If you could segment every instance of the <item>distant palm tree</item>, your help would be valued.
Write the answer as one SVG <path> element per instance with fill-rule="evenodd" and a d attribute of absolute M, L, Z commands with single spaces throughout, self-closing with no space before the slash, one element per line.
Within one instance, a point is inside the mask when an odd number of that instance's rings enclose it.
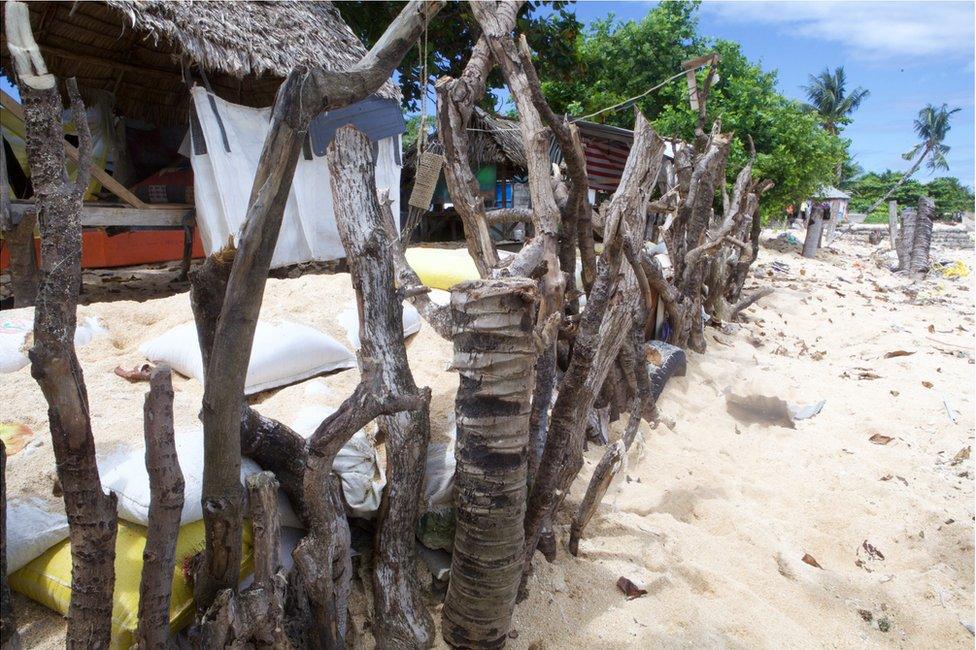
<path fill-rule="evenodd" d="M 810 103 L 805 105 L 807 109 L 817 114 L 824 128 L 833 135 L 838 135 L 842 126 L 850 123 L 852 114 L 871 92 L 859 86 L 847 95 L 846 88 L 846 73 L 841 65 L 832 72 L 827 68 L 817 75 L 809 75 L 809 85 L 803 87 Z M 838 184 L 842 182 L 843 163 L 837 163 L 836 174 Z"/>
<path fill-rule="evenodd" d="M 806 107 L 819 115 L 821 123 L 828 132 L 834 135 L 839 134 L 840 127 L 851 122 L 850 115 L 858 108 L 863 100 L 871 94 L 869 90 L 859 87 L 847 95 L 846 88 L 846 75 L 844 69 L 841 65 L 832 72 L 827 68 L 817 75 L 809 75 L 809 85 L 804 86 L 809 102 Z"/>
<path fill-rule="evenodd" d="M 917 171 L 925 160 L 928 169 L 933 171 L 942 170 L 948 170 L 949 166 L 945 156 L 949 151 L 951 147 L 942 144 L 950 128 L 950 116 L 962 109 L 958 108 L 949 110 L 944 102 L 940 108 L 929 104 L 919 111 L 918 117 L 914 120 L 914 129 L 921 141 L 908 152 L 902 155 L 905 160 L 916 159 L 910 169 L 880 198 L 867 210 L 867 214 L 871 213 L 876 207 L 880 205 L 901 185 Z"/>

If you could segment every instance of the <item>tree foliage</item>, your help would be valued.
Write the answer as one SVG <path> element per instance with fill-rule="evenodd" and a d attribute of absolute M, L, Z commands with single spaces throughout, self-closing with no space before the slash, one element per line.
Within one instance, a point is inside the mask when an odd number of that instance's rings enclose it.
<path fill-rule="evenodd" d="M 949 218 L 959 212 L 972 211 L 974 207 L 974 195 L 972 190 L 953 177 L 941 177 L 924 184 L 914 179 L 907 179 L 887 198 L 897 201 L 900 206 L 916 207 L 920 197 L 927 196 L 934 201 L 937 216 L 941 218 Z M 901 172 L 887 170 L 881 173 L 870 172 L 852 181 L 850 188 L 852 196 L 850 212 L 863 212 L 899 180 L 902 176 Z M 878 206 L 870 216 L 887 220 L 887 205 L 882 204 Z"/>
<path fill-rule="evenodd" d="M 581 27 L 574 14 L 568 10 L 572 3 L 565 0 L 548 1 L 530 0 L 523 5 L 519 14 L 517 28 L 519 32 L 526 34 L 532 48 L 546 53 L 546 59 L 554 70 L 540 72 L 556 74 L 556 70 L 565 72 L 573 69 L 574 44 Z M 469 58 L 470 53 L 480 35 L 477 23 L 467 2 L 448 2 L 429 25 L 426 37 L 428 73 L 430 79 L 434 80 L 444 75 L 458 76 Z M 399 1 L 359 1 L 336 2 L 342 17 L 367 47 L 371 47 L 383 32 L 385 28 L 401 11 L 403 3 Z M 397 77 L 403 97 L 402 102 L 405 109 L 415 111 L 420 108 L 422 67 L 421 54 L 422 43 L 406 55 L 398 69 Z M 505 82 L 496 68 L 489 76 L 488 89 L 502 88 Z M 492 95 L 486 95 L 487 102 L 492 103 Z"/>
<path fill-rule="evenodd" d="M 776 187 L 763 198 L 763 214 L 779 213 L 785 206 L 809 196 L 819 185 L 833 182 L 836 167 L 844 158 L 844 141 L 821 128 L 817 117 L 806 112 L 800 104 L 783 97 L 776 89 L 776 72 L 767 72 L 744 56 L 737 42 L 707 39 L 697 34 L 697 3 L 663 3 L 650 10 L 641 21 L 620 22 L 612 16 L 594 23 L 575 38 L 576 57 L 566 57 L 575 68 L 557 75 L 547 73 L 557 66 L 547 62 L 548 51 L 537 54 L 546 76 L 543 86 L 547 99 L 556 111 L 581 117 L 634 97 L 681 71 L 680 62 L 715 50 L 722 56 L 718 68 L 720 80 L 708 97 L 709 119 L 721 118 L 724 129 L 736 133 L 729 168 L 730 179 L 746 160 L 750 136 L 757 149 L 756 175 L 774 180 Z M 635 102 L 662 135 L 691 140 L 698 115 L 690 107 L 687 86 L 682 76 Z M 626 109 L 598 114 L 587 119 L 631 128 L 632 112 Z"/>
<path fill-rule="evenodd" d="M 914 129 L 920 141 L 913 149 L 903 155 L 904 160 L 911 160 L 921 152 L 922 157 L 929 155 L 925 165 L 932 171 L 943 170 L 948 170 L 949 166 L 945 156 L 949 152 L 950 147 L 942 143 L 950 130 L 950 116 L 962 109 L 956 108 L 950 110 L 944 102 L 939 108 L 928 103 L 919 113 L 914 122 Z"/>
<path fill-rule="evenodd" d="M 839 133 L 841 127 L 851 122 L 850 116 L 870 93 L 866 89 L 859 87 L 848 93 L 846 87 L 846 74 L 842 65 L 832 71 L 826 68 L 818 74 L 809 76 L 809 84 L 804 87 L 809 103 L 805 105 L 807 109 L 817 114 L 824 128 L 829 132 L 835 135 Z"/>

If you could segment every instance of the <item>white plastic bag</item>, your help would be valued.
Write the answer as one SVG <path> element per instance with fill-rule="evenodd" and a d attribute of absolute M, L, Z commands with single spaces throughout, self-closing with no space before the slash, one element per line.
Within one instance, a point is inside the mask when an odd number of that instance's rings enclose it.
<path fill-rule="evenodd" d="M 145 448 L 141 446 L 110 458 L 102 464 L 102 485 L 105 490 L 115 492 L 118 498 L 118 513 L 121 518 L 137 524 L 148 525 L 150 498 L 149 478 L 145 463 Z M 184 480 L 184 500 L 180 526 L 203 519 L 201 499 L 204 466 L 203 437 L 202 430 L 194 430 L 175 435 L 176 452 Z M 279 491 L 278 505 L 282 526 L 300 527 L 301 523 L 283 493 Z M 254 461 L 246 457 L 242 459 L 240 477 L 243 486 L 246 477 L 263 471 Z"/>
<path fill-rule="evenodd" d="M 360 349 L 359 328 L 359 320 L 357 308 L 354 303 L 342 311 L 336 319 L 345 330 L 348 339 L 355 349 Z M 405 338 L 414 334 L 421 329 L 422 322 L 419 313 L 412 304 L 404 301 L 402 321 Z"/>
<path fill-rule="evenodd" d="M 379 461 L 377 453 L 365 431 L 360 430 L 340 449 L 333 463 L 333 470 L 341 479 L 344 497 L 354 515 L 363 518 L 372 518 L 378 510 L 386 480 L 385 472 Z M 319 424 L 336 410 L 326 406 L 310 406 L 300 411 L 295 420 L 294 430 L 307 439 L 312 435 Z"/>
<path fill-rule="evenodd" d="M 356 367 L 355 355 L 335 339 L 314 328 L 287 321 L 268 322 L 259 320 L 256 328 L 245 386 L 245 394 L 252 394 L 297 382 L 327 371 Z M 191 321 L 174 328 L 140 346 L 140 352 L 152 362 L 165 362 L 179 373 L 203 382 L 204 373 L 195 324 Z"/>
<path fill-rule="evenodd" d="M 34 498 L 23 500 L 11 500 L 6 505 L 6 547 L 7 575 L 12 574 L 42 554 L 50 548 L 68 537 L 69 533 L 67 518 L 61 513 L 51 511 L 50 505 L 42 500 Z"/>
<path fill-rule="evenodd" d="M 28 365 L 29 359 L 27 354 L 33 331 L 33 307 L 11 313 L 4 313 L 0 318 L 0 373 L 9 373 L 14 372 Z M 77 324 L 75 332 L 74 341 L 76 348 L 86 345 L 98 334 L 106 333 L 94 317 L 86 317 Z"/>

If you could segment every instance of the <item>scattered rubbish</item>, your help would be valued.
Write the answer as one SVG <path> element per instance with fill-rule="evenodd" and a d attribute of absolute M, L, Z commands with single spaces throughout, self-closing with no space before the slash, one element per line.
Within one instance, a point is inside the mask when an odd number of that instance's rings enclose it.
<path fill-rule="evenodd" d="M 873 614 L 871 611 L 864 609 L 858 609 L 857 611 L 863 620 L 870 623 L 873 619 Z"/>
<path fill-rule="evenodd" d="M 945 262 L 938 263 L 933 265 L 932 269 L 940 273 L 944 279 L 961 279 L 970 276 L 970 270 L 966 263 L 960 260 L 951 263 Z"/>
<path fill-rule="evenodd" d="M 5 447 L 7 456 L 11 456 L 19 452 L 24 449 L 34 436 L 33 432 L 30 428 L 23 424 L 17 423 L 0 423 L 0 437 Z"/>
<path fill-rule="evenodd" d="M 685 376 L 687 369 L 687 358 L 685 352 L 677 347 L 661 341 L 654 340 L 649 342 L 645 345 L 645 355 L 657 368 L 649 368 L 649 377 L 652 387 L 652 393 L 655 400 L 659 398 L 666 384 L 671 377 L 676 376 L 680 377 Z"/>
<path fill-rule="evenodd" d="M 875 444 L 882 445 L 886 445 L 891 442 L 894 438 L 878 433 L 874 433 L 869 439 L 869 441 Z"/>
<path fill-rule="evenodd" d="M 928 381 L 923 380 L 921 383 L 924 387 L 931 389 L 933 387 L 933 383 Z"/>
<path fill-rule="evenodd" d="M 647 594 L 647 590 L 622 575 L 616 582 L 616 586 L 627 596 L 627 600 L 632 600 Z"/>
<path fill-rule="evenodd" d="M 792 417 L 794 421 L 799 420 L 809 419 L 819 414 L 822 410 L 826 403 L 826 399 L 819 402 L 813 403 L 801 407 L 797 407 L 793 412 Z"/>
<path fill-rule="evenodd" d="M 958 419 L 958 414 L 954 411 L 945 394 L 941 394 L 943 405 L 945 409 L 946 413 L 949 418 L 953 423 L 957 423 Z"/>
<path fill-rule="evenodd" d="M 774 272 L 786 274 L 790 273 L 790 269 L 789 265 L 783 262 L 777 261 L 773 261 L 769 266 Z"/>
<path fill-rule="evenodd" d="M 953 466 L 957 465 L 969 459 L 971 454 L 971 446 L 966 446 L 959 450 L 952 459 L 949 464 Z"/>
<path fill-rule="evenodd" d="M 872 380 L 881 378 L 881 376 L 874 372 L 869 370 L 860 370 L 858 376 L 859 379 Z"/>
<path fill-rule="evenodd" d="M 884 355 L 885 360 L 886 359 L 905 356 L 909 356 L 915 354 L 915 350 L 911 351 L 903 350 L 899 349 L 899 350 L 890 351 Z"/>
<path fill-rule="evenodd" d="M 801 559 L 805 563 L 809 565 L 822 570 L 823 568 L 811 554 L 805 553 Z"/>
<path fill-rule="evenodd" d="M 884 476 L 882 476 L 879 480 L 883 481 L 887 481 L 891 480 L 895 478 L 902 482 L 906 486 L 908 485 L 908 481 L 903 477 L 899 475 L 893 475 L 889 473 Z"/>
<path fill-rule="evenodd" d="M 130 370 L 126 370 L 120 366 L 118 366 L 114 369 L 114 373 L 118 376 L 125 379 L 130 382 L 134 383 L 149 380 L 153 367 L 150 363 L 145 363 L 140 366 L 135 367 Z"/>

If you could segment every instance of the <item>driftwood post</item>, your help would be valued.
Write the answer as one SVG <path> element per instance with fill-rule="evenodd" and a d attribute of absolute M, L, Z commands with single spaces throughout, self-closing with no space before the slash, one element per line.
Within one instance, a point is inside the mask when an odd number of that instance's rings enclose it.
<path fill-rule="evenodd" d="M 807 229 L 802 251 L 802 256 L 806 258 L 815 258 L 823 228 L 823 215 L 824 209 L 822 204 L 818 204 L 813 207 L 811 217 Z"/>
<path fill-rule="evenodd" d="M 62 486 L 70 533 L 72 560 L 72 596 L 69 609 L 67 643 L 69 647 L 108 647 L 110 640 L 116 528 L 116 496 L 103 493 L 98 473 L 86 391 L 82 370 L 74 350 L 77 298 L 80 286 L 82 196 L 88 183 L 92 143 L 83 105 L 75 80 L 68 80 L 67 86 L 79 139 L 78 173 L 74 184 L 69 181 L 65 163 L 62 103 L 53 75 L 49 74 L 31 33 L 27 6 L 20 2 L 8 2 L 5 7 L 6 31 L 23 99 L 27 140 L 26 144 L 42 237 L 42 282 L 38 295 L 34 321 L 34 345 L 30 351 L 31 371 L 46 399 L 58 477 Z"/>
<path fill-rule="evenodd" d="M 206 531 L 206 544 L 203 566 L 194 588 L 198 608 L 206 609 L 221 589 L 235 589 L 238 581 L 241 546 L 242 490 L 239 477 L 241 458 L 241 420 L 244 382 L 267 276 L 300 151 L 311 119 L 320 112 L 347 106 L 368 96 L 385 82 L 443 2 L 410 1 L 370 51 L 346 71 L 338 72 L 319 67 L 298 66 L 279 89 L 272 113 L 269 132 L 260 157 L 247 212 L 226 286 L 226 295 L 214 331 L 214 343 L 207 369 L 203 403 L 205 473 L 203 482 L 202 501 Z"/>
<path fill-rule="evenodd" d="M 923 196 L 919 200 L 914 226 L 913 240 L 910 259 L 909 269 L 913 274 L 924 276 L 928 271 L 930 264 L 929 256 L 933 227 L 932 216 L 934 212 L 934 202 L 928 197 Z"/>
<path fill-rule="evenodd" d="M 6 545 L 7 532 L 6 511 L 6 451 L 4 443 L 0 439 L 0 647 L 4 650 L 20 650 L 20 640 L 12 604 L 11 594 L 7 580 Z"/>
<path fill-rule="evenodd" d="M 909 270 L 912 256 L 912 252 L 915 240 L 915 234 L 917 219 L 917 211 L 913 208 L 906 208 L 902 210 L 900 235 L 897 248 L 898 262 L 898 271 Z"/>
<path fill-rule="evenodd" d="M 402 325 L 402 296 L 394 287 L 395 271 L 393 257 L 387 251 L 396 245 L 383 226 L 382 213 L 375 190 L 375 168 L 368 139 L 352 126 L 338 130 L 327 154 L 336 206 L 336 221 L 348 260 L 357 296 L 362 344 L 360 355 L 364 366 L 375 365 L 382 389 L 377 396 L 386 401 L 415 400 L 413 407 L 383 410 L 379 415 L 378 426 L 387 436 L 388 481 L 378 514 L 373 579 L 376 639 L 379 645 L 425 647 L 433 643 L 433 623 L 421 598 L 415 572 L 415 529 L 429 436 L 429 390 L 416 387 L 408 362 Z"/>
<path fill-rule="evenodd" d="M 170 635 L 169 620 L 170 600 L 175 561 L 176 542 L 179 531 L 184 497 L 184 481 L 176 453 L 173 426 L 173 392 L 170 367 L 162 365 L 152 370 L 150 378 L 150 389 L 146 396 L 144 406 L 146 461 L 150 487 L 149 521 L 143 558 L 144 562 L 140 588 L 137 640 L 139 648 L 164 648 Z"/>
<path fill-rule="evenodd" d="M 897 234 L 898 228 L 897 201 L 889 201 L 888 206 L 888 227 L 891 249 L 897 251 L 898 247 L 898 238 Z"/>
<path fill-rule="evenodd" d="M 456 403 L 457 435 L 456 505 L 457 521 L 453 550 L 451 578 L 443 610 L 443 637 L 451 646 L 467 648 L 496 648 L 505 645 L 522 571 L 527 474 L 527 457 L 530 399 L 534 384 L 533 370 L 538 352 L 532 333 L 538 297 L 534 280 L 520 278 L 468 281 L 452 288 L 452 312 L 457 328 L 454 338 L 454 367 L 461 374 Z"/>

